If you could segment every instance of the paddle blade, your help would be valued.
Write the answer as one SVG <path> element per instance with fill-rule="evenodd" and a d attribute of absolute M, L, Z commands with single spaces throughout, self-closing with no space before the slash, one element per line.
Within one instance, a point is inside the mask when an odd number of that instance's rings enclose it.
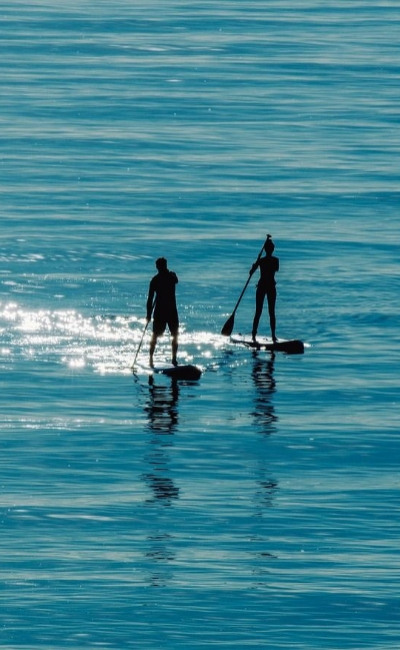
<path fill-rule="evenodd" d="M 234 314 L 232 314 L 228 319 L 222 328 L 221 333 L 224 336 L 230 336 L 233 330 L 234 324 Z"/>

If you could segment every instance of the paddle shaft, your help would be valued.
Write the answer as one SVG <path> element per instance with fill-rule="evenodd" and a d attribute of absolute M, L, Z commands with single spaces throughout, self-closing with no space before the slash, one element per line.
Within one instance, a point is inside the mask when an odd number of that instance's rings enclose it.
<path fill-rule="evenodd" d="M 131 367 L 134 368 L 137 358 L 143 342 L 146 331 L 150 321 L 147 321 L 143 331 L 142 334 L 141 339 L 139 343 L 138 347 L 136 351 L 134 359 Z"/>
<path fill-rule="evenodd" d="M 144 338 L 146 332 L 151 319 L 151 317 L 148 321 L 147 319 L 144 329 L 142 333 L 141 339 L 138 346 L 131 368 L 134 368 L 137 358 L 138 355 L 142 345 Z M 153 312 L 155 304 L 155 299 L 152 305 L 151 313 Z"/>
<path fill-rule="evenodd" d="M 226 322 L 221 331 L 221 335 L 229 336 L 232 332 L 234 324 L 234 320 L 235 314 L 245 292 L 251 279 L 252 275 L 253 274 L 249 274 L 249 276 L 241 293 L 231 315 Z M 267 240 L 265 240 L 256 260 L 255 265 L 259 261 L 263 253 L 265 244 Z"/>

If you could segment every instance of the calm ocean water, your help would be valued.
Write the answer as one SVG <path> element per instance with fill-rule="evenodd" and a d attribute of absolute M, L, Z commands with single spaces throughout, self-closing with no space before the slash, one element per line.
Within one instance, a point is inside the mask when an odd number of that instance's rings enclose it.
<path fill-rule="evenodd" d="M 400 505 L 398 397 L 399 393 L 398 220 L 399 190 L 400 10 L 397 0 L 190 1 L 70 0 L 64 5 L 46 0 L 1 2 L 0 188 L 2 210 L 0 244 L 1 486 L 1 646 L 10 650 L 226 648 L 396 650 L 400 647 L 399 569 Z M 268 231 L 273 235 L 281 265 L 278 280 L 278 337 L 303 339 L 308 345 L 304 355 L 256 353 L 233 345 L 219 333 L 238 298 Z M 163 376 L 131 375 L 130 367 L 143 332 L 148 283 L 162 254 L 179 276 L 178 303 L 182 325 L 179 358 L 204 368 L 200 382 L 174 382 Z M 253 279 L 236 313 L 235 332 L 250 333 L 256 284 Z M 169 360 L 169 338 L 165 335 L 157 350 L 158 360 Z M 147 363 L 147 333 L 138 360 Z M 259 333 L 269 333 L 265 313 Z"/>

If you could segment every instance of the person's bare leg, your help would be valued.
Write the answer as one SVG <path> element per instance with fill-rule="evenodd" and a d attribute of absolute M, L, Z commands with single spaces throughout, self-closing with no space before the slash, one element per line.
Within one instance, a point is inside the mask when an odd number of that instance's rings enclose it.
<path fill-rule="evenodd" d="M 178 342 L 178 336 L 176 335 L 172 337 L 171 345 L 172 349 L 172 364 L 175 366 L 179 365 L 178 364 L 177 360 Z"/>
<path fill-rule="evenodd" d="M 265 296 L 265 291 L 257 289 L 256 294 L 256 308 L 255 315 L 253 320 L 252 333 L 252 338 L 255 342 L 258 329 L 260 319 L 263 309 L 264 300 Z"/>
<path fill-rule="evenodd" d="M 153 332 L 150 344 L 149 357 L 149 363 L 150 367 L 153 367 L 154 365 L 153 358 L 156 345 L 157 341 L 157 337 L 156 337 Z"/>
<path fill-rule="evenodd" d="M 271 332 L 273 342 L 277 342 L 276 333 L 276 323 L 275 310 L 276 296 L 276 292 L 271 292 L 268 296 L 268 302 L 269 316 Z"/>

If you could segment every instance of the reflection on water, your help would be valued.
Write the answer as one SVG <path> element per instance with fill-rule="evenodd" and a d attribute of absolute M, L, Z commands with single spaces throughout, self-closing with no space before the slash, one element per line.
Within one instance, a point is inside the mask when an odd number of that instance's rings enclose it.
<path fill-rule="evenodd" d="M 275 429 L 275 425 L 278 419 L 274 412 L 273 397 L 276 390 L 276 383 L 274 377 L 274 369 L 275 355 L 272 351 L 269 357 L 261 356 L 260 351 L 253 351 L 253 358 L 252 378 L 256 389 L 254 401 L 254 410 L 252 414 L 257 425 L 262 432 L 266 434 L 272 433 Z"/>
<path fill-rule="evenodd" d="M 151 561 L 149 583 L 153 586 L 163 586 L 173 578 L 169 563 L 175 559 L 175 553 L 171 550 L 170 545 L 174 540 L 170 530 L 172 523 L 166 514 L 165 507 L 170 508 L 179 496 L 179 490 L 171 476 L 170 463 L 170 452 L 173 447 L 173 435 L 178 425 L 178 409 L 179 387 L 177 382 L 171 378 L 166 384 L 164 378 L 159 385 L 151 375 L 148 380 L 148 396 L 145 403 L 144 410 L 147 416 L 147 426 L 152 435 L 149 441 L 149 447 L 144 460 L 149 469 L 141 476 L 145 483 L 151 491 L 151 495 L 146 501 L 146 505 L 152 508 L 149 519 L 149 527 L 150 531 L 147 537 L 147 543 L 148 547 L 145 553 L 145 558 Z"/>
<path fill-rule="evenodd" d="M 151 374 L 148 381 L 149 385 L 149 398 L 144 410 L 148 417 L 148 426 L 153 432 L 158 433 L 172 434 L 178 425 L 178 406 L 179 389 L 178 382 L 172 379 L 170 384 L 157 384 Z"/>
<path fill-rule="evenodd" d="M 157 384 L 151 375 L 148 380 L 149 390 L 149 396 L 144 409 L 148 417 L 148 427 L 156 435 L 151 438 L 151 447 L 146 460 L 150 467 L 150 471 L 144 474 L 143 477 L 153 494 L 151 501 L 160 503 L 165 506 L 170 506 L 172 501 L 179 497 L 179 490 L 169 475 L 169 449 L 173 444 L 171 438 L 165 438 L 164 434 L 171 436 L 178 425 L 178 402 L 179 390 L 178 383 L 172 379 L 169 384 Z"/>
<path fill-rule="evenodd" d="M 149 581 L 151 586 L 158 587 L 164 586 L 172 579 L 173 575 L 168 563 L 175 560 L 175 554 L 168 547 L 169 542 L 173 539 L 170 534 L 163 532 L 156 532 L 156 533 L 148 535 L 147 542 L 149 546 L 149 550 L 145 553 L 145 557 L 151 562 L 151 565 Z"/>
<path fill-rule="evenodd" d="M 272 507 L 275 494 L 278 487 L 278 483 L 276 480 L 268 478 L 269 479 L 260 479 L 257 484 L 256 496 L 256 500 L 260 507 L 260 512 L 263 512 L 264 509 Z"/>
<path fill-rule="evenodd" d="M 153 492 L 154 498 L 164 505 L 169 506 L 171 505 L 171 501 L 179 497 L 179 488 L 177 488 L 169 477 L 163 476 L 159 476 L 153 472 L 148 474 L 143 475 L 143 477 L 151 488 Z M 159 471 L 162 469 L 157 465 L 157 461 L 153 459 L 149 462 L 154 462 L 154 467 L 155 471 Z"/>
<path fill-rule="evenodd" d="M 270 541 L 272 533 L 271 524 L 273 517 L 271 512 L 279 486 L 277 480 L 271 476 L 271 470 L 269 464 L 269 440 L 268 436 L 275 431 L 278 418 L 275 412 L 273 398 L 276 388 L 274 373 L 275 354 L 272 352 L 267 356 L 262 352 L 254 350 L 253 355 L 252 378 L 254 387 L 252 415 L 257 428 L 264 435 L 259 441 L 262 447 L 258 449 L 255 474 L 254 511 L 254 533 L 252 537 L 253 589 L 260 590 L 266 590 L 270 589 L 271 561 L 277 558 L 276 554 L 270 550 Z"/>
<path fill-rule="evenodd" d="M 0 300 L 0 364 L 7 369 L 20 359 L 32 361 L 43 359 L 47 362 L 51 359 L 64 364 L 71 370 L 88 368 L 101 375 L 112 374 L 131 374 L 132 361 L 143 333 L 143 320 L 135 316 L 95 314 L 87 315 L 73 309 L 56 310 L 46 309 L 29 310 L 15 302 L 4 302 Z M 198 357 L 203 356 L 208 359 L 214 356 L 216 350 L 223 345 L 221 338 L 207 331 L 193 331 L 188 334 L 183 331 L 180 339 L 186 351 L 181 353 L 188 363 L 192 361 L 194 353 Z M 167 349 L 169 342 L 160 342 L 160 350 Z"/>

